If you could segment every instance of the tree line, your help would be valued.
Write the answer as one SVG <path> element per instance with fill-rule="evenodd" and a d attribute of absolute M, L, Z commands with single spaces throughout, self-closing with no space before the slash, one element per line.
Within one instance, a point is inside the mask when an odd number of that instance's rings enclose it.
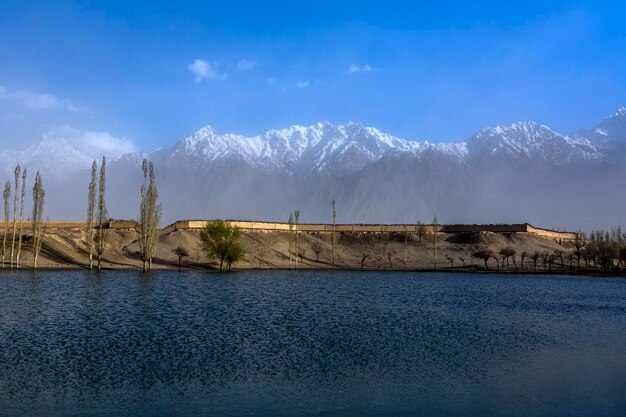
<path fill-rule="evenodd" d="M 143 181 L 140 188 L 140 202 L 137 231 L 138 235 L 137 241 L 139 248 L 139 255 L 142 261 L 142 270 L 146 272 L 151 271 L 153 266 L 153 259 L 156 252 L 160 230 L 160 223 L 162 207 L 158 200 L 159 196 L 153 162 L 144 158 L 142 165 Z M 93 269 L 93 259 L 94 251 L 97 258 L 97 270 L 102 268 L 103 255 L 108 247 L 109 234 L 106 225 L 110 220 L 106 204 L 106 159 L 104 156 L 100 165 L 99 177 L 97 161 L 92 162 L 91 177 L 88 189 L 88 204 L 86 228 L 86 249 L 89 254 L 89 269 Z M 241 233 L 239 229 L 221 220 L 216 220 L 207 223 L 205 227 L 200 234 L 200 248 L 210 256 L 216 258 L 219 262 L 220 271 L 226 269 L 231 270 L 233 264 L 242 258 L 244 254 L 243 248 L 238 241 Z M 177 256 L 179 269 L 183 258 L 189 255 L 188 250 L 180 245 L 171 251 Z"/>
<path fill-rule="evenodd" d="M 458 260 L 465 268 L 467 258 L 481 262 L 488 271 L 490 262 L 495 263 L 496 270 L 537 270 L 541 267 L 548 271 L 558 268 L 565 269 L 588 269 L 608 271 L 626 269 L 626 234 L 619 227 L 606 231 L 593 231 L 588 236 L 583 233 L 578 233 L 571 249 L 524 251 L 518 252 L 510 246 L 494 250 L 487 246 L 479 246 L 458 255 L 444 254 L 452 269 Z M 37 263 L 45 235 L 43 218 L 45 195 L 41 174 L 37 171 L 32 188 L 32 214 L 28 219 L 31 223 L 31 233 L 26 233 L 24 226 L 25 201 L 28 175 L 27 169 L 16 164 L 13 181 L 6 181 L 4 189 L 4 226 L 2 252 L 2 267 L 19 268 L 23 250 L 27 246 L 33 255 L 33 268 L 37 268 Z M 109 246 L 109 232 L 106 223 L 110 221 L 106 203 L 106 157 L 102 157 L 100 165 L 93 160 L 87 194 L 87 217 L 85 235 L 85 249 L 88 254 L 88 268 L 93 269 L 95 256 L 97 269 L 101 270 L 105 253 Z M 151 271 L 158 242 L 161 210 L 153 163 L 145 158 L 142 163 L 143 181 L 140 188 L 141 201 L 139 209 L 137 233 L 138 252 L 143 264 L 143 271 Z M 207 223 L 201 232 L 199 249 L 218 261 L 220 270 L 230 270 L 233 264 L 243 258 L 245 252 L 239 241 L 241 230 L 221 220 L 215 220 Z M 427 225 L 418 220 L 414 226 L 414 230 L 402 232 L 403 255 L 401 259 L 405 270 L 407 266 L 407 248 L 410 239 L 422 243 L 424 236 L 428 234 L 433 236 L 432 263 L 434 269 L 438 269 L 439 235 L 440 229 L 436 216 L 431 224 Z M 298 269 L 306 255 L 306 249 L 302 246 L 300 236 L 300 210 L 296 209 L 289 217 L 288 255 L 290 268 Z M 332 232 L 329 264 L 335 269 L 339 242 L 336 226 L 337 207 L 334 199 L 331 204 L 332 214 Z M 380 233 L 382 268 L 394 269 L 393 254 L 389 249 L 391 233 L 384 232 Z M 321 242 L 315 241 L 309 244 L 317 263 L 322 252 Z M 189 256 L 188 250 L 180 245 L 172 251 L 178 258 L 179 268 L 183 257 Z M 361 269 L 365 268 L 367 260 L 375 256 L 371 250 L 361 255 Z"/>
<path fill-rule="evenodd" d="M 24 229 L 24 221 L 25 201 L 28 173 L 27 169 L 17 164 L 14 170 L 14 182 L 7 180 L 4 187 L 3 197 L 4 201 L 4 225 L 2 249 L 2 268 L 6 268 L 7 258 L 9 254 L 9 268 L 19 269 L 23 247 L 30 247 L 33 258 L 33 268 L 37 269 L 37 261 L 41 250 L 44 231 L 42 230 L 45 195 L 42 178 L 39 171 L 36 172 L 32 193 L 32 214 L 27 220 L 31 222 L 31 234 L 27 235 Z M 11 196 L 13 194 L 12 227 L 10 226 Z"/>
<path fill-rule="evenodd" d="M 101 270 L 104 255 L 108 247 L 109 238 L 107 224 L 110 220 L 106 203 L 106 159 L 103 155 L 98 176 L 98 166 L 97 161 L 93 160 L 87 196 L 87 217 L 85 235 L 85 245 L 89 261 L 88 268 L 93 269 L 93 258 L 95 253 L 97 260 L 96 269 Z M 141 199 L 139 210 L 139 216 L 138 241 L 144 272 L 152 270 L 152 262 L 158 240 L 158 235 L 161 212 L 161 206 L 158 202 L 158 192 L 155 179 L 153 163 L 146 158 L 142 162 L 143 182 L 140 189 Z"/>

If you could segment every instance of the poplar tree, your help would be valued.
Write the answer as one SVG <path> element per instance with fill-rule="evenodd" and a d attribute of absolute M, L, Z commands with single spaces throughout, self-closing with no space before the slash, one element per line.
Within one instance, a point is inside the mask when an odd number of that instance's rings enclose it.
<path fill-rule="evenodd" d="M 18 243 L 16 261 L 16 268 L 20 269 L 19 268 L 19 264 L 22 246 L 23 226 L 24 201 L 25 197 L 25 187 L 27 175 L 27 170 L 25 167 L 22 173 L 21 197 L 20 202 L 20 217 L 19 224 Z"/>
<path fill-rule="evenodd" d="M 103 155 L 100 171 L 98 194 L 98 202 L 96 219 L 98 226 L 96 233 L 96 239 L 95 246 L 97 257 L 97 267 L 100 271 L 102 256 L 106 249 L 107 231 L 105 228 L 106 220 L 107 222 L 108 212 L 106 206 L 105 192 L 106 188 L 105 182 L 106 180 L 106 159 Z"/>
<path fill-rule="evenodd" d="M 94 234 L 95 210 L 97 174 L 97 162 L 94 160 L 92 164 L 91 175 L 88 191 L 88 207 L 87 214 L 86 237 L 86 243 L 89 255 L 89 270 L 93 269 Z"/>
<path fill-rule="evenodd" d="M 6 248 L 7 239 L 8 227 L 10 207 L 10 200 L 9 202 L 11 191 L 11 184 L 9 180 L 5 184 L 3 198 L 4 196 L 4 232 L 3 236 L 2 257 L 2 268 L 6 267 L 5 266 Z"/>
<path fill-rule="evenodd" d="M 13 230 L 11 246 L 11 250 L 10 257 L 11 255 L 10 263 L 10 267 L 13 268 L 14 263 L 14 255 L 15 241 L 17 230 L 17 204 L 18 200 L 19 178 L 21 170 L 19 163 L 17 164 L 14 171 L 15 179 L 14 195 L 13 208 Z"/>
<path fill-rule="evenodd" d="M 41 230 L 44 206 L 45 191 L 44 191 L 40 173 L 37 171 L 35 178 L 35 183 L 33 189 L 33 201 L 32 224 L 32 234 L 33 256 L 33 269 L 37 269 L 37 261 L 41 248 L 43 235 Z"/>
<path fill-rule="evenodd" d="M 151 270 L 152 264 L 152 259 L 156 248 L 161 211 L 161 205 L 157 203 L 158 195 L 154 172 L 154 167 L 152 162 L 144 159 L 142 165 L 144 180 L 141 189 L 140 220 L 139 218 L 140 228 L 139 244 L 143 263 L 143 271 Z"/>

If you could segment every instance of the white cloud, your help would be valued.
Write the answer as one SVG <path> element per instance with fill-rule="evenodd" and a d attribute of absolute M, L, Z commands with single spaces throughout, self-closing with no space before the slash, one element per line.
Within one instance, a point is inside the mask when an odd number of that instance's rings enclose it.
<path fill-rule="evenodd" d="M 195 81 L 200 82 L 205 79 L 216 80 L 223 80 L 227 78 L 227 73 L 219 73 L 215 66 L 208 62 L 204 60 L 200 59 L 196 59 L 193 63 L 187 66 L 188 70 L 195 76 Z"/>
<path fill-rule="evenodd" d="M 296 86 L 300 88 L 306 88 L 310 85 L 310 81 L 306 80 L 308 81 L 300 81 L 296 82 Z"/>
<path fill-rule="evenodd" d="M 268 82 L 266 83 L 271 85 L 275 83 L 276 81 L 276 79 L 274 78 L 269 77 L 266 81 Z"/>
<path fill-rule="evenodd" d="M 45 93 L 35 93 L 24 91 L 9 91 L 5 86 L 0 86 L 0 100 L 9 101 L 16 101 L 22 104 L 26 108 L 34 110 L 61 110 L 80 111 L 69 100 L 61 99 L 53 95 Z"/>
<path fill-rule="evenodd" d="M 97 157 L 104 155 L 111 159 L 115 159 L 126 153 L 139 151 L 133 142 L 128 138 L 120 138 L 113 136 L 110 132 L 87 131 L 80 130 L 69 126 L 63 126 L 54 130 L 54 133 L 66 139 L 71 145 L 93 157 Z"/>
<path fill-rule="evenodd" d="M 257 65 L 256 64 L 247 60 L 241 60 L 236 64 L 236 69 L 240 71 L 248 71 L 253 69 Z"/>
<path fill-rule="evenodd" d="M 352 74 L 360 72 L 367 73 L 371 72 L 376 71 L 376 69 L 367 64 L 359 65 L 352 63 L 349 67 L 347 71 L 348 74 Z"/>

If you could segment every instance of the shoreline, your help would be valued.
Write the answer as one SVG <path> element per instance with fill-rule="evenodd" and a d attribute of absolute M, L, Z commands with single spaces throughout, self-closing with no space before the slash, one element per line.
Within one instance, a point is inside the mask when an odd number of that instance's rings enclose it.
<path fill-rule="evenodd" d="M 583 270 L 578 271 L 566 270 L 491 270 L 464 268 L 457 268 L 391 269 L 379 269 L 369 268 L 365 269 L 345 267 L 327 268 L 257 268 L 253 267 L 247 268 L 234 268 L 230 271 L 224 271 L 220 272 L 217 266 L 204 265 L 200 266 L 181 265 L 181 269 L 176 265 L 167 266 L 161 265 L 151 271 L 144 272 L 140 267 L 104 267 L 99 270 L 95 268 L 90 270 L 87 266 L 75 265 L 44 266 L 34 269 L 30 266 L 23 266 L 19 268 L 0 268 L 0 274 L 27 272 L 31 273 L 57 271 L 89 271 L 95 273 L 104 273 L 114 271 L 132 271 L 146 274 L 164 272 L 182 272 L 217 273 L 226 276 L 240 272 L 310 272 L 323 273 L 358 272 L 369 273 L 373 272 L 384 273 L 411 273 L 415 274 L 428 273 L 448 274 L 453 273 L 484 275 L 494 275 L 557 276 L 591 278 L 611 278 L 626 279 L 626 271 L 611 273 L 601 271 Z"/>
<path fill-rule="evenodd" d="M 525 232 L 455 232 L 420 235 L 416 233 L 350 231 L 334 233 L 314 231 L 297 233 L 298 246 L 294 247 L 295 232 L 277 230 L 242 230 L 240 240 L 244 253 L 243 259 L 233 265 L 233 271 L 288 271 L 296 269 L 306 271 L 361 271 L 365 272 L 454 273 L 524 275 L 555 275 L 589 277 L 626 277 L 625 269 L 608 272 L 593 264 L 588 267 L 580 260 L 581 269 L 573 257 L 575 249 L 574 242 Z M 209 272 L 218 270 L 217 263 L 200 248 L 200 230 L 177 229 L 160 233 L 153 261 L 153 270 L 178 271 L 179 260 L 175 250 L 182 248 L 187 251 L 181 262 L 181 270 Z M 86 231 L 74 228 L 60 228 L 49 231 L 45 236 L 36 270 L 88 270 L 89 254 L 86 248 Z M 137 232 L 131 229 L 109 229 L 107 247 L 102 257 L 102 270 L 143 271 Z M 32 254 L 29 246 L 24 246 L 19 271 L 32 271 Z M 483 259 L 475 255 L 481 252 L 491 252 L 486 271 Z M 10 271 L 9 262 L 5 259 L 5 271 Z M 503 256 L 503 249 L 514 255 Z M 94 254 L 94 271 L 98 261 Z M 336 268 L 332 268 L 334 255 Z M 433 267 L 436 258 L 437 269 Z"/>

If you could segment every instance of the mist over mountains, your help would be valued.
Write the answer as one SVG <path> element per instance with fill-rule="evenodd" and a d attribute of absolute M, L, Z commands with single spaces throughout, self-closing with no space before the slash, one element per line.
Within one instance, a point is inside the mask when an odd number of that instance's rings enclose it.
<path fill-rule="evenodd" d="M 408 141 L 356 123 L 337 125 L 324 122 L 307 127 L 298 126 L 270 131 L 255 137 L 219 133 L 208 125 L 166 149 L 161 149 L 148 154 L 128 153 L 108 164 L 107 198 L 110 216 L 114 218 L 137 218 L 142 158 L 147 157 L 154 161 L 163 212 L 163 225 L 176 219 L 197 218 L 220 218 L 285 221 L 293 209 L 300 208 L 303 222 L 331 222 L 331 200 L 337 200 L 338 222 L 391 223 L 430 221 L 436 213 L 442 223 L 500 223 L 527 222 L 546 227 L 588 230 L 623 223 L 626 218 L 626 108 L 622 108 L 593 128 L 564 135 L 538 123 L 522 122 L 503 127 L 484 128 L 461 143 L 433 143 Z M 93 157 L 73 147 L 63 137 L 47 136 L 25 150 L 7 150 L 0 152 L 0 169 L 6 179 L 12 179 L 15 162 L 27 167 L 32 177 L 37 169 L 42 172 L 46 194 L 46 218 L 64 220 L 82 220 L 86 215 L 89 170 Z"/>

